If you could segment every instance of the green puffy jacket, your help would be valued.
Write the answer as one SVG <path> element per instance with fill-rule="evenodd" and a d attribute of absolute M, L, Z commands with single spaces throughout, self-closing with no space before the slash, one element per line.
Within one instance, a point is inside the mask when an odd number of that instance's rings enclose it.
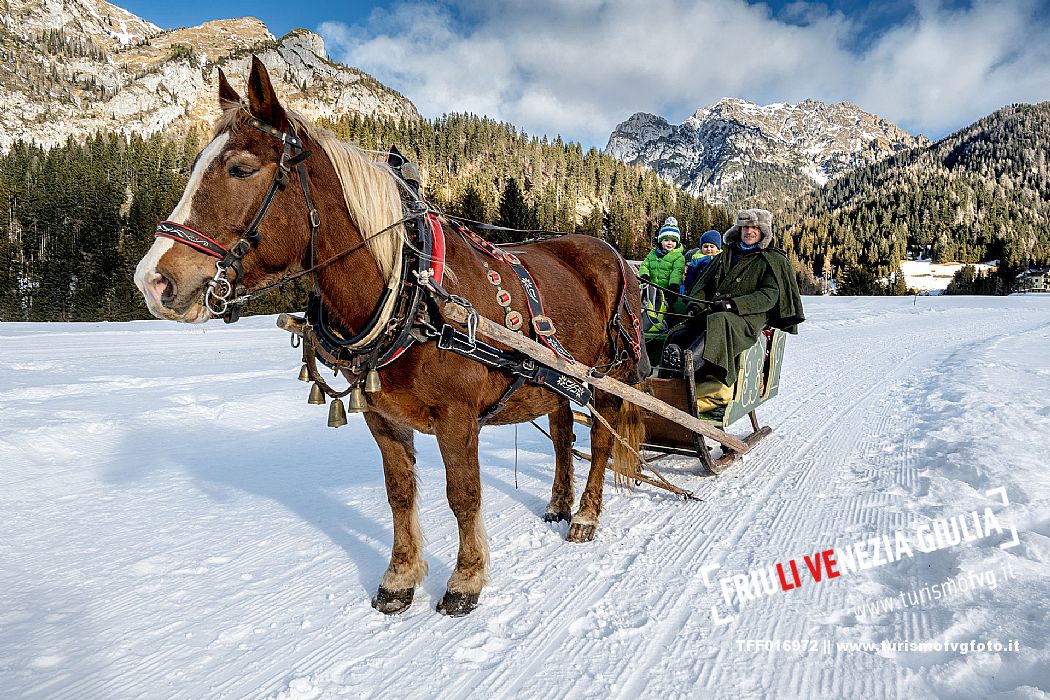
<path fill-rule="evenodd" d="M 678 291 L 678 287 L 682 284 L 685 264 L 685 260 L 682 247 L 680 245 L 660 256 L 657 248 L 652 249 L 642 263 L 639 270 L 639 276 L 648 276 L 653 284 Z"/>

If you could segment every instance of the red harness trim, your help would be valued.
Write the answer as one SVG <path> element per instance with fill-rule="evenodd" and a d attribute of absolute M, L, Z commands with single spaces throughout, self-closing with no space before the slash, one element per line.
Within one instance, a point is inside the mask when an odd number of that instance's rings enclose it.
<path fill-rule="evenodd" d="M 427 217 L 431 225 L 432 245 L 432 250 L 431 254 L 432 260 L 433 277 L 439 284 L 442 283 L 445 266 L 446 251 L 444 234 L 438 217 L 432 213 L 428 213 Z"/>
<path fill-rule="evenodd" d="M 184 225 L 171 221 L 166 220 L 159 223 L 155 231 L 155 237 L 164 237 L 186 245 L 198 251 L 222 260 L 230 251 L 224 246 L 208 236 Z"/>
<path fill-rule="evenodd" d="M 539 290 L 531 274 L 518 257 L 497 247 L 468 228 L 452 221 L 453 229 L 478 250 L 501 262 L 507 264 L 514 272 L 526 297 L 527 307 L 533 320 L 539 317 L 547 318 Z M 535 339 L 540 342 L 557 355 L 571 363 L 575 363 L 575 359 L 561 343 L 556 336 L 534 333 Z"/>

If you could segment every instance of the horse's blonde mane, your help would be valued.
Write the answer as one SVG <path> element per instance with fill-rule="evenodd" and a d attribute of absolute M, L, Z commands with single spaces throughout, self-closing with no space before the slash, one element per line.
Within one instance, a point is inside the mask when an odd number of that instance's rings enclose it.
<path fill-rule="evenodd" d="M 402 219 L 403 212 L 397 177 L 387 164 L 375 161 L 364 151 L 355 145 L 341 140 L 332 132 L 308 121 L 299 114 L 289 110 L 286 114 L 300 136 L 310 139 L 324 151 L 336 172 L 349 213 L 377 263 L 385 280 L 390 281 L 401 266 L 403 226 L 394 226 L 381 235 L 374 235 Z M 243 104 L 226 103 L 223 113 L 215 125 L 215 135 L 233 127 L 248 112 Z"/>

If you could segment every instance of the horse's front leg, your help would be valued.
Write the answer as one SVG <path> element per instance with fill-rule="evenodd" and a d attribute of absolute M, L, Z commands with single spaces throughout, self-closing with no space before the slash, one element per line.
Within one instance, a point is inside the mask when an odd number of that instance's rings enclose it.
<path fill-rule="evenodd" d="M 568 521 L 572 518 L 572 508 L 574 503 L 573 462 L 572 448 L 573 442 L 573 422 L 570 403 L 566 400 L 561 402 L 556 410 L 547 415 L 554 449 L 556 466 L 551 498 L 544 515 L 544 520 L 549 522 Z"/>
<path fill-rule="evenodd" d="M 435 422 L 435 433 L 446 471 L 446 489 L 448 501 L 458 522 L 459 544 L 456 566 L 450 578 L 443 598 L 437 607 L 438 611 L 453 617 L 463 616 L 471 612 L 477 605 L 480 593 L 487 580 L 489 554 L 481 511 L 481 487 L 478 448 L 479 427 L 476 417 L 467 410 L 446 413 Z"/>
<path fill-rule="evenodd" d="M 393 518 L 393 543 L 389 565 L 382 578 L 376 595 L 372 602 L 373 607 L 386 614 L 401 613 L 412 603 L 415 588 L 427 574 L 427 565 L 422 556 L 422 538 L 416 506 L 417 484 L 414 471 L 415 455 L 412 430 L 395 424 L 373 411 L 364 413 L 365 420 L 382 453 L 387 495 Z"/>

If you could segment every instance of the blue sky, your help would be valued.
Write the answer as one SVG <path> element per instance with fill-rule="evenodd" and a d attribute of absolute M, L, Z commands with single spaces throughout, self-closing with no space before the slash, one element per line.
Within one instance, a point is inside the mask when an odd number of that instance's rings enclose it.
<path fill-rule="evenodd" d="M 533 134 L 556 135 L 602 147 L 614 126 L 637 111 L 652 112 L 678 124 L 697 109 L 731 95 L 763 104 L 815 98 L 829 103 L 847 100 L 912 132 L 938 138 L 1008 103 L 1050 100 L 1050 0 L 888 0 L 870 3 L 851 0 L 748 2 L 741 0 L 401 0 L 391 3 L 254 0 L 229 2 L 118 0 L 117 4 L 162 27 L 190 26 L 214 19 L 254 15 L 279 36 L 300 25 L 323 35 L 331 57 L 365 71 L 409 97 L 428 118 L 452 111 L 469 111 L 508 121 Z"/>

